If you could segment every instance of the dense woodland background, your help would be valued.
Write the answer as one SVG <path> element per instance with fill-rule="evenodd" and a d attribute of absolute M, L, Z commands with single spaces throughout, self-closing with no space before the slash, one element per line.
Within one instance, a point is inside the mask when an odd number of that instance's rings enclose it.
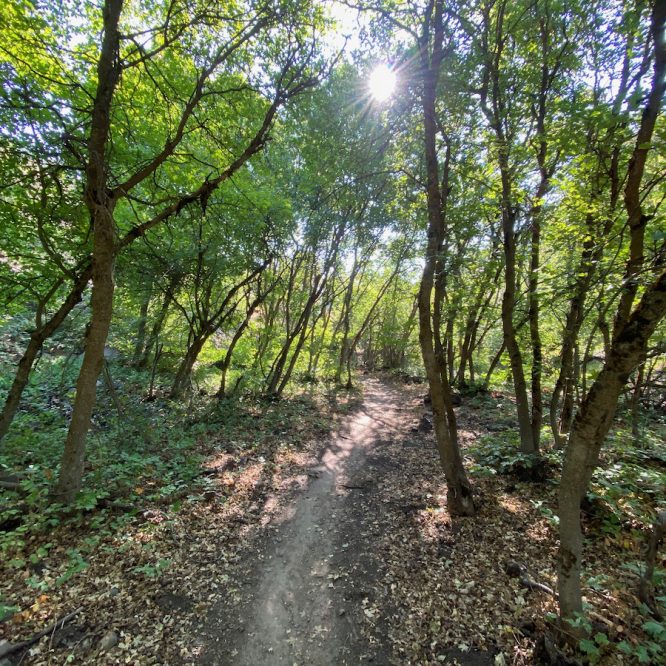
<path fill-rule="evenodd" d="M 174 506 L 199 493 L 200 437 L 211 438 L 248 410 L 292 409 L 296 397 L 355 394 L 362 374 L 381 370 L 402 381 L 426 383 L 441 465 L 431 475 L 446 482 L 450 515 L 473 516 L 479 509 L 474 490 L 481 468 L 559 491 L 556 506 L 542 508 L 560 542 L 554 565 L 564 641 L 584 659 L 660 663 L 666 656 L 663 554 L 666 410 L 666 187 L 666 126 L 662 112 L 666 75 L 665 2 L 511 0 L 339 3 L 170 0 L 40 1 L 11 0 L 0 7 L 0 368 L 0 487 L 0 550 L 8 576 L 28 578 L 35 595 L 47 589 L 32 566 L 49 556 L 51 529 L 74 524 L 93 541 L 118 509 L 130 522 L 142 503 L 168 499 Z M 597 538 L 614 543 L 633 569 L 641 618 L 630 638 L 593 626 L 583 596 L 596 572 L 583 565 Z M 472 399 L 492 411 L 499 396 L 516 421 L 487 435 L 474 454 L 461 446 L 454 407 Z M 371 94 L 367 80 L 378 63 L 388 63 L 396 75 L 395 91 L 383 102 Z M 74 544 L 59 585 L 83 570 L 94 552 Z M 583 541 L 580 505 L 602 516 L 602 530 Z M 6 624 L 23 607 L 3 581 L 0 615 Z"/>

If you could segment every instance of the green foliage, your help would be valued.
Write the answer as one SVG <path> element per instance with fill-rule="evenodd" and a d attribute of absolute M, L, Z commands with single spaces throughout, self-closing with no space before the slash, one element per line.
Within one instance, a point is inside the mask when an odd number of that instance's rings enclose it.
<path fill-rule="evenodd" d="M 75 549 L 68 549 L 67 553 L 70 563 L 66 570 L 56 581 L 56 585 L 63 585 L 76 574 L 81 572 L 87 568 L 88 564 L 79 551 Z"/>
<path fill-rule="evenodd" d="M 651 619 L 643 623 L 642 628 L 649 638 L 649 639 L 638 643 L 626 641 L 622 641 L 616 645 L 618 650 L 629 658 L 641 664 L 650 664 L 661 663 L 666 655 L 666 627 L 663 622 Z"/>
<path fill-rule="evenodd" d="M 1 600 L 0 601 L 0 621 L 11 617 L 12 615 L 20 610 L 20 608 L 16 606 L 8 605 Z"/>
<path fill-rule="evenodd" d="M 0 509 L 0 523 L 17 520 L 21 524 L 14 529 L 0 532 L 0 551 L 7 553 L 20 548 L 29 534 L 49 529 L 69 521 L 79 521 L 102 506 L 110 508 L 130 498 L 137 503 L 137 511 L 143 498 L 147 500 L 176 498 L 197 487 L 201 455 L 193 451 L 197 439 L 208 432 L 205 425 L 197 431 L 181 426 L 188 418 L 187 407 L 171 403 L 143 403 L 129 398 L 146 382 L 145 374 L 117 366 L 112 367 L 113 376 L 122 383 L 126 394 L 124 413 L 117 414 L 107 390 L 100 390 L 100 404 L 95 420 L 97 426 L 92 435 L 94 443 L 90 450 L 88 471 L 84 481 L 84 489 L 77 498 L 74 515 L 63 513 L 62 507 L 52 503 L 49 496 L 56 476 L 61 452 L 62 433 L 66 422 L 64 414 L 53 407 L 53 396 L 47 391 L 58 383 L 60 368 L 58 360 L 52 363 L 45 357 L 40 367 L 38 378 L 45 380 L 38 390 L 31 393 L 29 408 L 19 413 L 0 453 L 0 469 L 29 471 L 17 490 L 2 492 L 4 500 Z M 42 413 L 50 413 L 51 419 L 42 419 Z M 54 403 L 65 407 L 68 403 L 64 400 Z"/>
<path fill-rule="evenodd" d="M 316 393 L 324 380 L 343 377 L 346 357 L 369 368 L 422 375 L 415 299 L 421 274 L 427 210 L 421 107 L 423 79 L 411 33 L 428 35 L 421 6 L 388 2 L 368 19 L 362 37 L 381 39 L 381 52 L 404 64 L 395 100 L 383 107 L 368 100 L 363 72 L 377 54 L 369 44 L 330 70 L 318 34 L 327 25 L 322 4 L 299 0 L 270 3 L 192 0 L 164 3 L 126 0 L 120 20 L 121 42 L 115 57 L 123 70 L 108 110 L 111 137 L 102 156 L 107 188 L 114 189 L 114 229 L 120 240 L 107 378 L 100 380 L 82 491 L 68 510 L 50 501 L 71 412 L 90 309 L 87 294 L 44 346 L 0 455 L 2 472 L 23 474 L 18 489 L 2 490 L 0 553 L 16 571 L 48 557 L 50 542 L 26 556 L 29 539 L 59 528 L 88 525 L 92 535 L 69 553 L 61 585 L 83 571 L 102 534 L 120 528 L 151 502 L 177 509 L 208 487 L 199 470 L 210 439 L 227 436 L 231 447 L 256 448 L 263 435 L 252 428 L 257 412 L 276 434 L 292 428 L 308 401 L 273 411 L 265 393 L 289 395 L 300 382 Z M 563 455 L 547 449 L 541 461 L 519 453 L 514 403 L 487 391 L 488 386 L 505 389 L 513 379 L 500 320 L 509 240 L 515 241 L 516 297 L 511 314 L 526 376 L 533 372 L 550 389 L 563 367 L 563 339 L 575 335 L 574 394 L 581 399 L 607 358 L 607 328 L 625 280 L 629 243 L 622 194 L 646 91 L 648 4 L 557 2 L 547 7 L 522 1 L 502 4 L 459 3 L 449 12 L 442 38 L 446 66 L 436 75 L 436 147 L 444 197 L 438 273 L 443 298 L 435 318 L 454 384 L 492 432 L 469 449 L 474 473 L 530 475 L 538 468 L 560 469 Z M 17 362 L 32 333 L 55 313 L 90 257 L 92 236 L 86 191 L 88 149 L 103 22 L 99 4 L 88 0 L 41 3 L 18 0 L 0 6 L 0 348 L 0 397 L 7 395 Z M 610 542 L 650 524 L 653 512 L 664 504 L 664 428 L 656 415 L 634 414 L 639 437 L 623 424 L 613 432 L 587 497 L 604 510 L 588 522 Z M 666 128 L 661 117 L 649 144 L 645 188 L 639 193 L 645 220 L 645 264 L 635 277 L 639 298 L 662 260 L 666 229 L 662 212 Z M 644 664 L 662 659 L 663 625 L 647 620 L 643 626 L 651 641 L 613 645 L 603 633 L 588 636 L 579 646 L 594 664 L 617 648 Z M 646 362 L 656 387 L 664 373 L 662 324 Z M 543 363 L 538 367 L 528 291 L 529 278 L 535 278 Z M 282 82 L 294 83 L 293 104 L 265 116 Z M 167 559 L 135 567 L 135 573 L 157 579 L 168 567 Z M 221 362 L 230 355 L 224 400 L 207 400 L 220 384 Z M 183 368 L 182 401 L 165 398 Z M 242 169 L 231 169 L 251 146 L 262 150 Z M 569 330 L 571 306 L 578 299 L 582 308 L 576 332 Z M 546 501 L 534 505 L 554 526 L 558 519 Z M 28 584 L 41 590 L 47 584 L 33 573 Z M 225 174 L 215 192 L 200 190 Z M 138 241 L 132 233 L 151 226 Z M 395 13 L 403 28 L 387 20 Z M 279 102 L 292 96 L 281 88 Z M 510 234 L 502 226 L 512 215 Z"/>
<path fill-rule="evenodd" d="M 524 454 L 519 449 L 519 435 L 514 424 L 506 423 L 506 430 L 481 437 L 475 444 L 468 449 L 473 461 L 472 470 L 481 474 L 511 474 L 525 472 L 529 477 L 529 471 L 537 467 L 556 467 L 561 465 L 562 456 L 560 452 L 553 450 L 543 452 L 540 458 Z M 482 400 L 487 402 L 486 397 Z"/>
<path fill-rule="evenodd" d="M 662 490 L 666 483 L 666 472 L 663 465 L 662 438 L 665 431 L 659 422 L 651 421 L 643 430 L 643 444 L 639 449 L 630 433 L 620 427 L 611 434 L 600 465 L 595 471 L 592 481 L 591 497 L 603 503 L 608 512 L 602 527 L 603 531 L 614 536 L 618 534 L 625 523 L 632 522 L 650 526 L 655 512 L 666 505 Z"/>
<path fill-rule="evenodd" d="M 158 578 L 169 566 L 171 560 L 165 559 L 161 559 L 154 565 L 150 565 L 148 564 L 134 567 L 133 572 L 142 574 L 150 579 Z"/>
<path fill-rule="evenodd" d="M 605 648 L 610 645 L 608 637 L 604 633 L 596 632 L 592 639 L 582 639 L 579 643 L 579 648 L 589 659 L 592 664 L 598 663 L 603 657 L 606 651 Z"/>

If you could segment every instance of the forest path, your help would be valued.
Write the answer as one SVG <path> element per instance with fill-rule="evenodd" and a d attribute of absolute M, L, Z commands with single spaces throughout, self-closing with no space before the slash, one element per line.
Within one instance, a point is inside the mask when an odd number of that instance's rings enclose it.
<path fill-rule="evenodd" d="M 218 603 L 208 620 L 203 640 L 201 662 L 207 664 L 243 666 L 345 665 L 371 662 L 389 664 L 387 641 L 382 640 L 382 624 L 375 624 L 372 637 L 361 631 L 365 618 L 374 619 L 373 602 L 375 584 L 380 580 L 381 564 L 378 560 L 376 538 L 381 533 L 382 507 L 373 502 L 372 488 L 386 465 L 385 457 L 371 455 L 380 451 L 386 438 L 405 426 L 400 404 L 402 396 L 392 387 L 374 378 L 366 378 L 363 383 L 364 399 L 360 409 L 351 414 L 331 438 L 317 465 L 307 474 L 312 480 L 267 527 L 246 552 L 242 563 L 245 571 L 244 581 L 236 596 Z"/>

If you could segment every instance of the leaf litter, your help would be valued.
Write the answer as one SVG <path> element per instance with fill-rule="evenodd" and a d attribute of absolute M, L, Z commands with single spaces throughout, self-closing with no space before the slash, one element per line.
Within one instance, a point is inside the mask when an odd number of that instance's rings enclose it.
<path fill-rule="evenodd" d="M 356 394 L 302 400 L 297 397 L 274 404 L 255 404 L 217 439 L 201 438 L 197 445 L 205 458 L 198 485 L 185 489 L 180 501 L 162 503 L 142 497 L 134 516 L 113 510 L 88 512 L 78 521 L 55 526 L 50 532 L 30 535 L 24 547 L 0 563 L 0 598 L 5 606 L 18 610 L 0 623 L 0 652 L 5 640 L 13 644 L 30 638 L 74 609 L 83 608 L 69 623 L 9 658 L 8 664 L 199 664 L 207 648 L 201 631 L 223 599 L 241 609 L 249 592 L 242 577 L 265 566 L 265 534 L 313 480 L 328 435 L 346 422 L 361 402 Z M 359 662 L 376 653 L 375 663 L 414 664 L 534 664 L 536 646 L 549 627 L 548 614 L 557 612 L 553 596 L 525 589 L 505 572 L 506 561 L 521 561 L 533 579 L 554 589 L 556 534 L 551 518 L 556 506 L 555 484 L 525 484 L 497 475 L 472 475 L 479 514 L 474 518 L 450 518 L 432 432 L 414 432 L 412 425 L 423 415 L 422 388 L 383 381 L 393 401 L 382 436 L 375 436 L 370 451 L 334 490 L 349 500 L 322 531 L 335 527 L 341 537 L 323 585 L 336 592 L 337 615 L 348 623 L 350 635 L 361 636 L 369 650 L 350 655 Z M 597 537 L 585 564 L 606 587 L 585 587 L 586 598 L 612 640 L 639 641 L 641 620 L 635 593 L 637 576 L 621 565 L 636 558 L 640 546 Z M 470 447 L 487 431 L 491 417 L 465 405 L 457 409 L 463 447 Z M 327 641 L 327 627 L 316 625 L 313 639 Z M 160 480 L 147 476 L 140 487 L 159 486 Z M 292 630 L 285 640 L 298 640 Z"/>

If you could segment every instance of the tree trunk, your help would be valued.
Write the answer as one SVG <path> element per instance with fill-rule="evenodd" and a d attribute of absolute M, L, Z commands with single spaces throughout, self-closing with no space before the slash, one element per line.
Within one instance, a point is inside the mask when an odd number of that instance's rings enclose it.
<path fill-rule="evenodd" d="M 236 331 L 228 347 L 221 365 L 220 364 L 221 375 L 219 388 L 217 394 L 217 396 L 221 398 L 225 396 L 226 392 L 226 382 L 228 371 L 230 367 L 233 354 L 236 346 L 249 324 L 249 322 L 254 310 L 253 307 L 248 313 L 246 317 Z"/>
<path fill-rule="evenodd" d="M 178 368 L 170 392 L 170 398 L 179 398 L 186 394 L 191 387 L 191 378 L 194 365 L 205 343 L 210 336 L 211 332 L 205 331 L 195 335 L 184 356 Z"/>
<path fill-rule="evenodd" d="M 302 332 L 306 330 L 312 308 L 319 294 L 318 284 L 318 279 L 313 289 L 309 296 L 304 309 L 299 318 L 293 330 L 287 337 L 274 364 L 269 377 L 266 391 L 267 395 L 274 395 L 278 393 L 279 387 L 282 382 L 284 372 L 292 345 L 294 341 Z"/>
<path fill-rule="evenodd" d="M 356 348 L 365 332 L 373 320 L 377 308 L 399 272 L 403 257 L 402 252 L 397 260 L 395 268 L 381 287 L 358 330 L 351 340 L 347 345 L 347 349 L 345 358 L 345 362 L 347 373 L 347 379 L 346 388 L 351 389 L 353 385 L 352 381 L 351 364 Z"/>
<path fill-rule="evenodd" d="M 636 446 L 640 446 L 640 420 L 641 408 L 640 410 L 644 381 L 644 375 L 645 365 L 643 362 L 637 369 L 634 388 L 632 392 L 631 399 L 632 436 Z"/>
<path fill-rule="evenodd" d="M 332 299 L 328 306 L 327 310 L 324 316 L 324 321 L 321 333 L 316 347 L 316 351 L 313 359 L 312 366 L 310 370 L 310 374 L 314 381 L 318 374 L 319 364 L 327 333 L 330 323 L 334 304 L 334 300 Z"/>
<path fill-rule="evenodd" d="M 341 320 L 342 336 L 340 347 L 340 353 L 335 375 L 335 381 L 338 385 L 341 381 L 342 373 L 346 363 L 348 354 L 348 339 L 350 330 L 351 305 L 353 294 L 355 279 L 359 268 L 357 256 L 357 247 L 354 248 L 354 261 L 350 275 L 342 306 Z"/>
<path fill-rule="evenodd" d="M 520 449 L 524 454 L 538 454 L 538 442 L 534 441 L 522 354 L 519 346 L 513 319 L 514 315 L 516 296 L 516 240 L 515 223 L 517 212 L 512 200 L 512 190 L 510 170 L 508 158 L 508 146 L 502 129 L 501 120 L 495 119 L 492 121 L 498 141 L 498 159 L 500 168 L 502 185 L 502 200 L 501 207 L 505 269 L 504 292 L 501 307 L 501 316 L 504 346 L 508 353 L 513 381 L 520 436 Z"/>
<path fill-rule="evenodd" d="M 74 284 L 74 286 L 60 307 L 47 322 L 40 326 L 31 333 L 28 345 L 19 362 L 14 380 L 5 401 L 0 420 L 0 441 L 4 438 L 10 427 L 20 403 L 22 394 L 29 381 L 30 373 L 37 357 L 41 350 L 44 343 L 60 326 L 74 307 L 80 302 L 84 291 L 92 275 L 92 267 L 84 269 Z"/>
<path fill-rule="evenodd" d="M 644 362 L 648 340 L 666 313 L 666 271 L 661 263 L 661 273 L 655 282 L 647 287 L 637 307 L 629 312 L 639 283 L 635 282 L 637 266 L 643 266 L 643 246 L 646 218 L 641 209 L 641 188 L 647 156 L 656 120 L 666 87 L 666 46 L 663 39 L 663 27 L 666 20 L 666 2 L 657 2 L 653 7 L 651 19 L 652 42 L 654 50 L 654 67 L 651 90 L 644 109 L 625 183 L 624 200 L 630 232 L 630 257 L 626 271 L 627 281 L 616 312 L 613 338 L 603 367 L 578 411 L 573 424 L 565 457 L 559 494 L 560 534 L 558 584 L 560 615 L 567 619 L 582 611 L 582 595 L 580 583 L 583 539 L 580 520 L 580 503 L 586 491 L 604 440 L 610 428 L 620 394 L 630 375 L 640 363 Z"/>
<path fill-rule="evenodd" d="M 568 618 L 582 611 L 582 597 L 580 583 L 583 539 L 580 521 L 580 503 L 585 494 L 593 471 L 597 464 L 600 448 L 610 428 L 620 394 L 627 381 L 629 375 L 644 359 L 649 338 L 666 312 L 666 270 L 645 293 L 640 303 L 612 344 L 611 352 L 602 370 L 590 389 L 575 418 L 566 452 L 559 492 L 560 541 L 558 582 L 561 616 Z"/>
<path fill-rule="evenodd" d="M 113 273 L 114 261 L 114 230 L 110 221 L 102 222 L 103 215 L 99 214 L 95 220 L 95 234 L 93 262 L 93 284 L 91 300 L 92 318 L 86 337 L 85 352 L 76 387 L 76 395 L 70 424 L 61 461 L 60 475 L 55 493 L 57 499 L 65 503 L 72 503 L 80 490 L 84 468 L 85 443 L 96 399 L 96 385 L 104 360 L 104 351 L 112 316 L 114 285 Z"/>
<path fill-rule="evenodd" d="M 399 353 L 399 368 L 404 369 L 406 362 L 406 353 L 408 344 L 418 313 L 418 294 L 417 294 L 405 326 L 405 328 L 399 344 L 398 355 Z"/>
<path fill-rule="evenodd" d="M 145 294 L 141 302 L 138 322 L 136 339 L 132 359 L 132 365 L 136 367 L 140 364 L 142 358 L 146 340 L 146 330 L 148 315 L 148 311 L 152 294 L 152 288 L 149 288 Z"/>
<path fill-rule="evenodd" d="M 297 341 L 296 347 L 291 355 L 289 363 L 283 373 L 281 381 L 274 392 L 277 397 L 281 396 L 289 381 L 293 372 L 296 363 L 300 354 L 307 335 L 310 312 L 308 312 L 308 316 L 303 325 Z"/>
<path fill-rule="evenodd" d="M 427 180 L 427 206 L 428 214 L 427 249 L 418 298 L 419 320 L 419 342 L 431 392 L 435 431 L 440 459 L 447 485 L 447 504 L 451 515 L 474 515 L 475 511 L 471 488 L 466 476 L 457 440 L 451 438 L 447 417 L 448 405 L 442 379 L 443 360 L 436 357 L 433 337 L 432 312 L 432 299 L 436 267 L 444 231 L 444 205 L 439 180 L 439 168 L 436 143 L 437 129 L 436 105 L 437 85 L 443 54 L 442 50 L 443 34 L 443 0 L 438 0 L 434 3 L 432 55 L 427 45 L 432 35 L 424 35 L 420 48 L 423 89 L 422 102 Z M 444 167 L 446 182 L 447 178 L 450 149 L 447 145 L 447 156 Z M 443 187 L 444 197 L 448 196 L 448 183 Z"/>
<path fill-rule="evenodd" d="M 509 211 L 502 215 L 505 219 L 504 227 L 505 269 L 505 289 L 502 301 L 502 318 L 504 346 L 508 351 L 513 380 L 520 436 L 520 450 L 526 454 L 538 454 L 538 442 L 534 442 L 522 354 L 520 350 L 513 321 L 513 315 L 515 304 L 516 270 L 514 221 L 514 214 Z"/>
<path fill-rule="evenodd" d="M 76 396 L 61 463 L 60 474 L 55 492 L 56 499 L 70 504 L 76 497 L 80 489 L 83 475 L 86 436 L 89 429 L 96 398 L 96 383 L 104 361 L 104 351 L 112 316 L 114 285 L 113 272 L 114 268 L 116 227 L 113 215 L 115 200 L 110 197 L 107 182 L 105 151 L 111 122 L 110 115 L 111 102 L 120 75 L 119 48 L 120 36 L 118 25 L 123 2 L 119 0 L 106 0 L 104 7 L 104 36 L 97 69 L 98 81 L 88 145 L 88 163 L 86 169 L 85 203 L 89 211 L 93 234 L 92 271 L 91 320 L 86 339 L 84 356 L 77 383 Z"/>
<path fill-rule="evenodd" d="M 173 292 L 181 276 L 173 276 L 163 298 L 161 307 L 153 324 L 144 348 L 142 356 L 138 363 L 138 367 L 144 368 L 148 366 L 152 353 L 160 336 L 169 308 L 172 298 Z"/>

